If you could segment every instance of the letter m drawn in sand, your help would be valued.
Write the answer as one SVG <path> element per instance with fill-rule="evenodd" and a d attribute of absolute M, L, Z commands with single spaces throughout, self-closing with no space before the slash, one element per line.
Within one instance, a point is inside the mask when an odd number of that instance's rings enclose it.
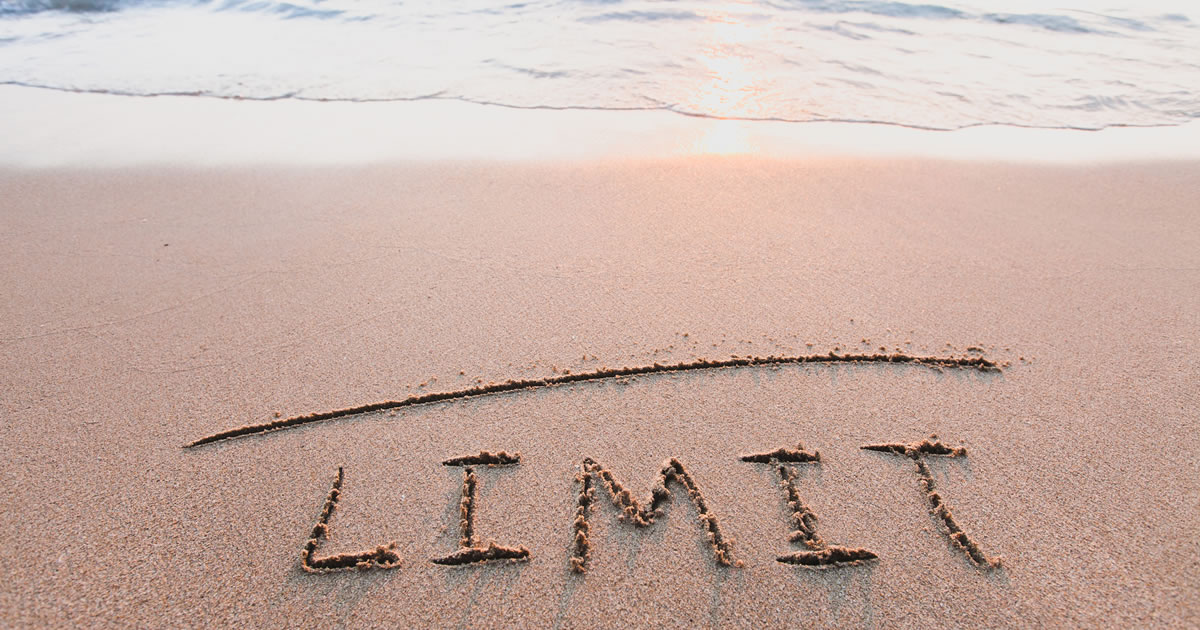
<path fill-rule="evenodd" d="M 724 566 L 741 566 L 741 562 L 733 559 L 731 541 L 725 537 L 694 479 L 679 460 L 673 458 L 664 463 L 648 500 L 639 503 L 612 473 L 590 458 L 585 458 L 581 465 L 581 470 L 576 479 L 580 486 L 575 517 L 572 526 L 573 534 L 571 568 L 576 573 L 586 572 L 591 550 L 589 516 L 594 506 L 596 486 L 600 486 L 608 493 L 614 506 L 620 510 L 618 520 L 640 527 L 647 527 L 653 524 L 656 518 L 662 516 L 662 507 L 670 500 L 671 494 L 666 485 L 673 483 L 683 486 L 696 509 L 717 563 Z"/>

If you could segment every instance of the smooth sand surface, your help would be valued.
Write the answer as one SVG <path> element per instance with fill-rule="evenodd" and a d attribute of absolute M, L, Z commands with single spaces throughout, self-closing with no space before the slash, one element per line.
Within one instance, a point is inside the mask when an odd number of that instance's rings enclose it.
<path fill-rule="evenodd" d="M 1200 620 L 1200 343 L 1200 163 L 1059 167 L 917 161 L 697 159 L 542 166 L 485 164 L 324 169 L 17 171 L 0 172 L 0 405 L 5 536 L 0 626 L 200 627 L 1031 626 L 1046 625 L 1194 627 Z M 757 355 L 880 351 L 985 357 L 1009 364 L 1000 374 L 904 365 L 786 365 L 641 375 L 378 412 L 187 449 L 185 443 L 240 425 L 494 382 L 616 367 Z M 668 457 L 685 465 L 743 567 L 718 566 L 687 493 L 679 490 L 651 529 L 623 526 L 602 491 L 592 514 L 588 573 L 576 576 L 570 564 L 579 467 L 587 456 L 609 469 L 642 502 Z M 739 461 L 740 455 L 801 443 L 822 453 L 820 464 L 797 464 L 795 485 L 828 543 L 872 550 L 880 559 L 860 566 L 810 570 L 774 560 L 804 547 L 787 541 L 790 512 L 774 466 Z M 462 471 L 439 462 L 483 450 L 521 452 L 520 465 L 478 470 L 475 528 L 480 540 L 530 549 L 528 563 L 448 567 L 429 562 L 457 549 Z M 934 433 L 969 456 L 923 459 L 958 523 L 1001 568 L 977 568 L 931 515 L 912 460 L 859 446 L 920 440 Z M 301 570 L 301 554 L 340 466 L 346 478 L 320 554 L 357 552 L 395 540 L 400 568 L 313 575 Z"/>

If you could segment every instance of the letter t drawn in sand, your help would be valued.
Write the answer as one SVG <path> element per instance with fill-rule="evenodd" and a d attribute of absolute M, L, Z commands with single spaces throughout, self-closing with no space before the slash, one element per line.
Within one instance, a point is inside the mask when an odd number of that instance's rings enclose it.
<path fill-rule="evenodd" d="M 920 486 L 929 504 L 929 512 L 941 522 L 953 544 L 965 553 L 976 566 L 985 569 L 998 568 L 1001 563 L 999 557 L 989 558 L 958 524 L 944 500 L 936 489 L 932 473 L 923 459 L 927 456 L 966 457 L 967 453 L 966 449 L 961 447 L 950 447 L 938 440 L 936 435 L 931 435 L 929 439 L 911 444 L 895 443 L 864 445 L 861 449 L 908 457 L 915 462 Z"/>
<path fill-rule="evenodd" d="M 528 561 L 530 557 L 530 551 L 524 546 L 510 547 L 498 545 L 490 540 L 486 546 L 480 545 L 475 533 L 475 516 L 478 479 L 472 466 L 496 467 L 501 466 L 514 466 L 520 463 L 520 453 L 510 454 L 504 451 L 493 454 L 487 451 L 482 451 L 477 455 L 473 455 L 453 458 L 443 461 L 443 465 L 464 467 L 459 527 L 460 531 L 459 549 L 450 555 L 431 559 L 434 564 L 457 566 L 482 563 L 495 560 Z"/>
<path fill-rule="evenodd" d="M 801 498 L 795 484 L 796 476 L 795 467 L 785 464 L 820 464 L 821 458 L 819 451 L 808 452 L 801 443 L 794 448 L 780 448 L 770 452 L 740 456 L 740 461 L 775 465 L 781 479 L 780 486 L 784 491 L 788 505 L 792 512 L 791 521 L 795 528 L 789 535 L 789 541 L 803 544 L 810 550 L 794 552 L 777 557 L 777 562 L 811 568 L 854 566 L 879 558 L 876 553 L 863 548 L 853 548 L 827 544 L 817 533 L 817 515 Z"/>

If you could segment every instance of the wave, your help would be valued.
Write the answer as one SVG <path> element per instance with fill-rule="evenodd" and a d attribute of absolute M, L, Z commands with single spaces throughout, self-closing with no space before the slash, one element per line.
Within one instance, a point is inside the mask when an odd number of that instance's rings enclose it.
<path fill-rule="evenodd" d="M 919 4 L 891 1 L 866 0 L 759 0 L 749 5 L 776 10 L 838 15 L 863 14 L 892 19 L 941 20 L 964 20 L 1000 25 L 1017 25 L 1061 33 L 1108 34 L 1113 32 L 1064 13 L 1029 13 L 981 12 L 937 4 Z M 344 2 L 336 9 L 322 8 L 329 0 L 302 0 L 298 3 L 269 0 L 0 0 L 0 14 L 26 14 L 53 11 L 76 13 L 114 12 L 132 8 L 186 6 L 205 6 L 217 11 L 249 12 L 290 17 L 328 18 L 354 16 L 360 19 L 387 14 L 390 9 L 403 5 L 400 1 Z M 636 8 L 590 13 L 586 11 L 577 19 L 582 22 L 648 22 L 704 20 L 706 12 L 711 9 L 710 2 L 691 2 L 697 10 Z M 1136 31 L 1154 31 L 1153 21 L 1191 24 L 1189 17 L 1179 13 L 1165 13 L 1148 20 L 1111 16 L 1088 10 L 1085 5 L 1071 11 L 1113 27 Z M 500 7 L 491 7 L 477 10 L 490 13 L 511 13 L 532 8 L 529 4 L 518 3 Z M 572 9 L 578 0 L 558 0 L 542 6 L 542 10 Z M 606 0 L 601 2 L 582 2 L 614 8 L 624 5 L 641 6 L 637 1 Z M 359 14 L 363 8 L 369 12 Z"/>
<path fill-rule="evenodd" d="M 280 16 L 286 18 L 306 17 L 317 18 L 333 18 L 347 15 L 347 10 L 327 10 L 319 8 L 322 0 L 311 0 L 310 5 L 268 0 L 0 0 L 0 15 L 24 15 L 48 12 L 56 12 L 87 14 L 92 13 L 113 13 L 130 9 L 196 7 L 206 7 L 218 12 L 223 11 L 253 13 Z"/>
<path fill-rule="evenodd" d="M 1018 12 L 1002 0 L 920 3 L 878 0 L 755 0 L 734 4 L 712 0 L 677 0 L 668 6 L 648 0 L 541 0 L 504 5 L 490 0 L 460 0 L 453 3 L 414 3 L 395 0 L 0 0 L 0 83 L 131 96 L 182 95 L 235 99 L 367 102 L 442 99 L 524 109 L 660 110 L 688 116 L 736 120 L 868 122 L 937 130 L 986 125 L 1079 129 L 1180 124 L 1200 116 L 1200 44 L 1195 23 L 1169 0 L 1152 0 L 1135 10 L 1097 12 L 1087 0 L 1062 0 L 1068 7 Z"/>
<path fill-rule="evenodd" d="M 1107 15 L 1083 8 L 1069 10 L 1080 15 L 1040 13 L 976 12 L 951 6 L 870 0 L 759 0 L 747 6 L 771 10 L 833 15 L 866 14 L 894 20 L 957 20 L 995 25 L 1010 25 L 1068 34 L 1115 35 L 1113 28 L 1130 31 L 1151 32 L 1158 30 L 1152 23 L 1192 24 L 1188 16 L 1177 13 L 1164 13 L 1145 20 Z M 344 1 L 336 9 L 325 8 L 330 0 L 301 0 L 297 3 L 275 0 L 0 0 L 0 15 L 22 15 L 53 11 L 72 13 L 111 13 L 129 9 L 155 7 L 204 7 L 217 12 L 227 11 L 279 16 L 286 19 L 299 18 L 329 19 L 346 18 L 361 20 L 385 17 L 404 3 L 390 0 L 380 0 L 364 2 Z M 585 11 L 575 19 L 583 23 L 621 22 L 638 23 L 704 21 L 711 8 L 708 2 L 691 2 L 695 9 L 666 9 L 636 8 L 640 3 L 623 0 L 606 0 L 598 3 L 608 9 L 628 4 L 636 6 L 625 10 L 606 10 L 596 13 Z M 510 14 L 531 9 L 531 5 L 520 3 L 505 6 L 476 9 L 473 13 Z M 573 9 L 578 0 L 557 0 L 542 6 L 540 10 Z M 877 25 L 880 30 L 894 30 L 886 26 Z"/>
<path fill-rule="evenodd" d="M 851 0 L 833 2 L 825 0 L 794 0 L 790 2 L 776 1 L 769 2 L 773 7 L 783 10 L 799 10 L 819 13 L 840 14 L 858 13 L 883 17 L 931 20 L 967 20 L 999 25 L 1016 25 L 1063 33 L 1096 34 L 1111 34 L 1109 30 L 1087 25 L 1081 19 L 1064 14 L 975 12 L 935 4 L 913 4 L 898 2 Z M 1153 30 L 1145 22 L 1105 16 L 1096 12 L 1094 15 L 1109 21 L 1112 25 L 1134 30 Z"/>
<path fill-rule="evenodd" d="M 0 14 L 25 14 L 49 11 L 59 11 L 77 13 L 111 12 L 137 5 L 154 4 L 162 4 L 162 1 L 155 2 L 148 0 L 5 0 L 0 6 Z"/>

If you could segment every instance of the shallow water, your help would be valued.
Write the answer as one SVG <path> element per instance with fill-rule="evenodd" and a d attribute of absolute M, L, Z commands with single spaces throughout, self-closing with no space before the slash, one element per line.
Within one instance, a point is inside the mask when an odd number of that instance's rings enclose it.
<path fill-rule="evenodd" d="M 221 0 L 0 0 L 0 83 L 138 95 L 183 94 L 246 99 L 381 100 L 449 99 L 522 108 L 659 109 L 692 116 L 799 121 L 860 121 L 940 129 L 986 124 L 1097 129 L 1108 126 L 1179 124 L 1200 116 L 1200 12 L 1185 2 L 1160 0 L 1122 9 L 1076 0 L 1047 7 L 1035 2 L 966 2 L 923 4 L 861 0 L 827 1 L 780 0 L 651 2 L 629 0 L 409 3 L 380 0 Z"/>

